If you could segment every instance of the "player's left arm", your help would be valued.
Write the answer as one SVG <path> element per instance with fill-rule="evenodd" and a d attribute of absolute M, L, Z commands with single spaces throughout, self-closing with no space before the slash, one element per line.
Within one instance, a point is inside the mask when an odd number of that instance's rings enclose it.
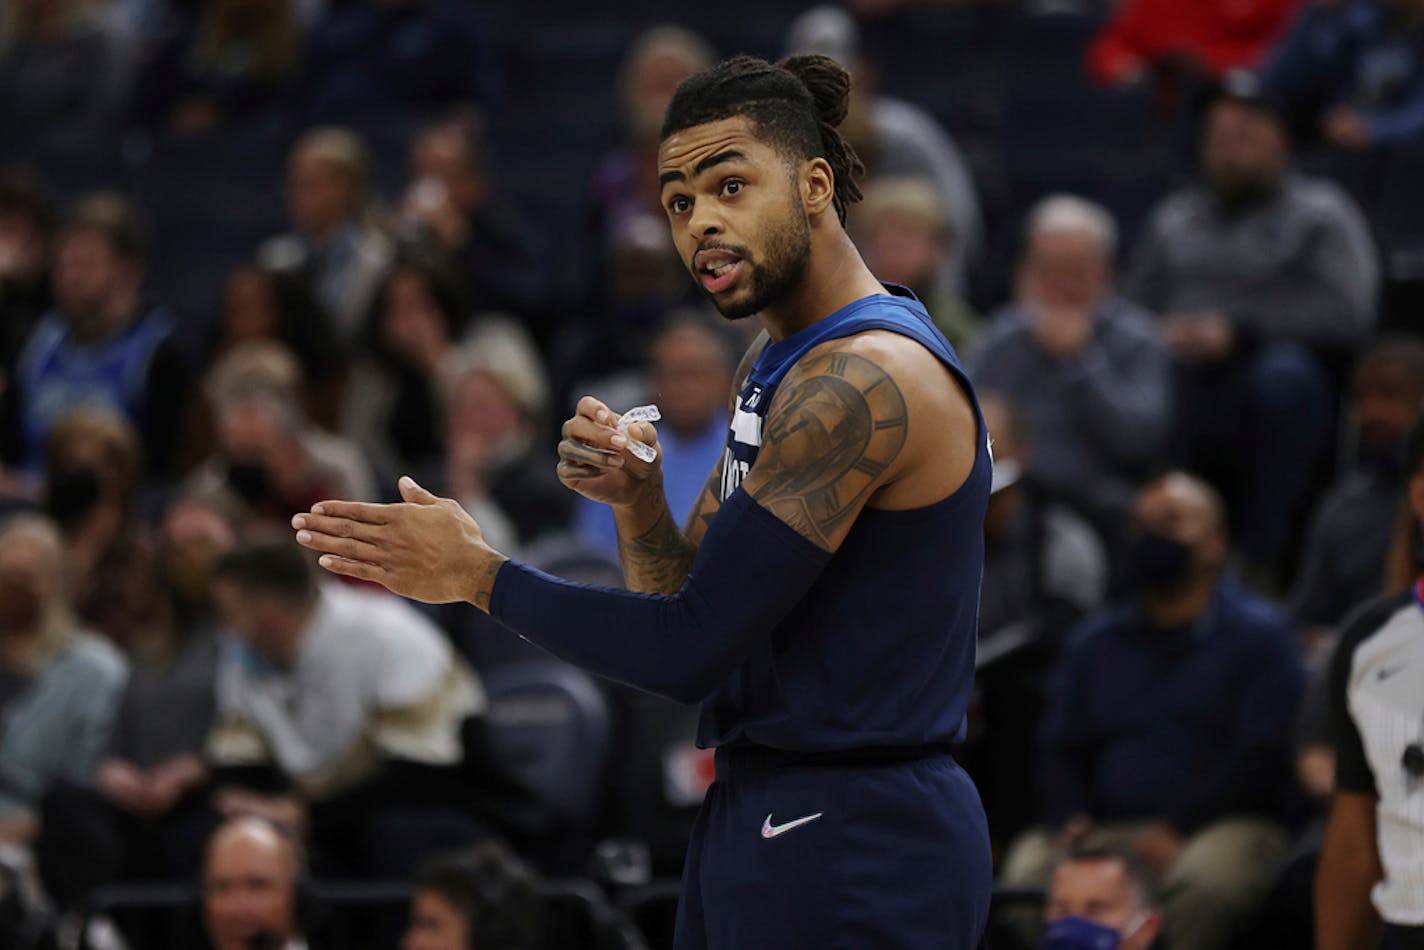
<path fill-rule="evenodd" d="M 846 340 L 822 346 L 802 360 L 785 378 L 768 410 L 758 457 L 743 484 L 755 502 L 822 549 L 836 551 L 862 508 L 880 486 L 904 474 L 910 417 L 905 394 L 889 367 L 885 353 L 859 353 L 853 341 Z"/>

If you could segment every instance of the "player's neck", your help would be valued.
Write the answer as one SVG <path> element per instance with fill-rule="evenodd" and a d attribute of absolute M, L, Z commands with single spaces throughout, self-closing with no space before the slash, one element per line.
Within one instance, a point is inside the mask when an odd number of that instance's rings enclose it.
<path fill-rule="evenodd" d="M 772 340 L 777 341 L 814 324 L 856 300 L 886 291 L 864 263 L 852 241 L 838 223 L 815 243 L 799 287 L 780 303 L 763 311 L 760 316 Z"/>

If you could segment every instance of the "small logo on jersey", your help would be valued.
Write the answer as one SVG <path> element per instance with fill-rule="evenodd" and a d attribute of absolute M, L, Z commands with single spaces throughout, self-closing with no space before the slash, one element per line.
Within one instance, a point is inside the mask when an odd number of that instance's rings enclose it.
<path fill-rule="evenodd" d="M 1401 663 L 1391 667 L 1385 667 L 1378 670 L 1376 674 L 1376 678 L 1377 682 L 1382 682 L 1392 677 L 1406 668 L 1407 664 Z"/>
<path fill-rule="evenodd" d="M 771 823 L 772 816 L 769 812 L 765 819 L 760 833 L 765 840 L 777 837 L 789 831 L 819 819 L 823 813 L 817 813 L 805 816 L 777 825 Z"/>
<path fill-rule="evenodd" d="M 755 409 L 759 404 L 763 391 L 760 387 L 756 387 L 752 391 L 746 398 L 744 402 L 746 409 L 751 410 Z"/>

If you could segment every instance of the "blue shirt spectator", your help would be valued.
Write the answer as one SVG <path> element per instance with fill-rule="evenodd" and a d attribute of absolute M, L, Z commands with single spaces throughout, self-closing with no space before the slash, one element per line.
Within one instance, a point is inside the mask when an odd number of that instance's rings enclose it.
<path fill-rule="evenodd" d="M 663 480 L 670 511 L 679 524 L 684 523 L 726 446 L 728 417 L 727 395 L 731 390 L 733 354 L 727 340 L 712 327 L 697 320 L 685 318 L 671 324 L 654 338 L 650 348 L 650 379 L 652 392 L 663 418 L 657 425 L 661 447 Z M 575 531 L 582 540 L 609 553 L 617 553 L 617 533 L 610 507 L 580 498 L 575 511 Z"/>
<path fill-rule="evenodd" d="M 151 479 L 172 476 L 184 428 L 192 382 L 191 368 L 172 338 L 173 318 L 164 308 L 144 306 L 140 296 L 145 264 L 144 242 L 130 205 L 117 194 L 96 194 L 79 202 L 58 239 L 53 275 L 55 308 L 43 317 L 27 341 L 17 361 L 14 384 L 0 397 L 0 455 L 38 471 L 45 441 L 55 423 L 73 409 L 92 405 L 124 416 L 138 428 L 145 452 L 146 470 Z"/>
<path fill-rule="evenodd" d="M 1135 600 L 1091 615 L 1069 639 L 1042 731 L 1044 815 L 1050 826 L 1020 835 L 1006 856 L 1001 878 L 1012 885 L 1044 884 L 1063 847 L 1090 834 L 1116 840 L 1133 851 L 1163 883 L 1165 924 L 1170 946 L 1184 950 L 1210 950 L 1227 946 L 1277 872 L 1287 839 L 1275 820 L 1287 789 L 1290 747 L 1303 676 L 1291 629 L 1276 607 L 1236 586 L 1222 571 L 1229 548 L 1222 501 L 1203 481 L 1173 472 L 1149 484 L 1137 496 L 1129 539 L 1128 573 Z"/>
<path fill-rule="evenodd" d="M 1085 813 L 1100 821 L 1165 817 L 1182 830 L 1193 830 L 1211 820 L 1235 813 L 1273 813 L 1278 804 L 1302 679 L 1290 626 L 1278 609 L 1229 580 L 1220 581 L 1203 613 L 1181 624 L 1160 628 L 1135 604 L 1115 606 L 1089 619 L 1076 631 L 1059 674 L 1058 690 L 1044 725 L 1046 810 L 1051 821 Z"/>
<path fill-rule="evenodd" d="M 1302 14 L 1296 25 L 1263 71 L 1264 82 L 1288 105 L 1293 119 L 1331 144 L 1347 147 L 1403 144 L 1418 140 L 1424 132 L 1424 4 L 1383 0 L 1356 0 L 1352 2 L 1310 4 Z"/>

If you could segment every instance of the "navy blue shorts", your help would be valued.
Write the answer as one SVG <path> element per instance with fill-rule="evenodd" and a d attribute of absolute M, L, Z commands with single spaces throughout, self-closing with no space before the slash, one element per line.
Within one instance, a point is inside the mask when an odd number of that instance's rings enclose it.
<path fill-rule="evenodd" d="M 685 860 L 674 950 L 736 950 L 814 948 L 895 948 L 976 950 L 986 925 L 992 885 L 992 864 L 986 820 L 976 788 L 951 756 L 944 754 L 871 764 L 802 759 L 766 750 L 718 751 L 717 776 L 701 808 Z"/>

